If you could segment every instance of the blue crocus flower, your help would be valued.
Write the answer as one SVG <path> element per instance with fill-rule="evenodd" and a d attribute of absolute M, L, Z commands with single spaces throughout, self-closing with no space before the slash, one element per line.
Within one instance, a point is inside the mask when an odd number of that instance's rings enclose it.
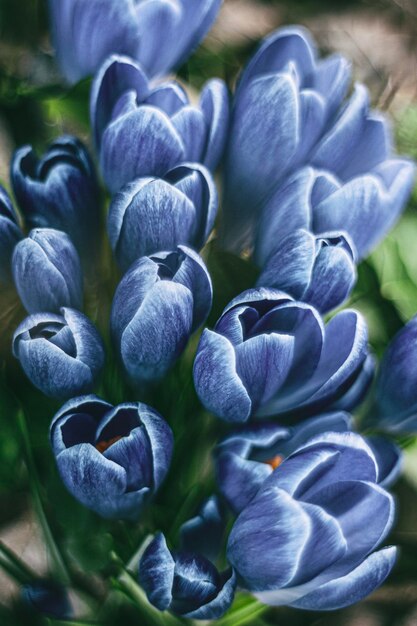
<path fill-rule="evenodd" d="M 277 424 L 265 423 L 248 426 L 231 433 L 217 445 L 215 452 L 215 459 L 217 483 L 221 493 L 235 513 L 242 511 L 256 494 L 269 476 L 288 456 L 294 452 L 313 436 L 327 431 L 338 432 L 350 431 L 352 427 L 352 419 L 349 414 L 342 412 L 335 412 L 313 417 L 294 427 L 283 427 Z"/>
<path fill-rule="evenodd" d="M 376 387 L 376 404 L 371 421 L 380 429 L 392 432 L 403 433 L 416 433 L 417 427 L 417 315 L 397 333 L 388 346 L 384 355 L 379 369 Z"/>
<path fill-rule="evenodd" d="M 355 251 L 347 236 L 342 233 L 325 233 L 318 237 L 305 230 L 299 229 L 281 240 L 275 247 L 273 255 L 267 260 L 257 282 L 258 286 L 270 287 L 282 290 L 299 300 L 310 304 L 317 308 L 321 313 L 325 313 L 339 306 L 346 300 L 354 286 L 357 276 L 355 262 Z"/>
<path fill-rule="evenodd" d="M 13 354 L 17 358 L 30 381 L 47 396 L 66 399 L 75 395 L 91 391 L 99 376 L 104 364 L 104 348 L 98 331 L 86 316 L 74 309 L 62 308 L 59 315 L 51 313 L 36 313 L 27 317 L 15 331 L 13 339 Z"/>
<path fill-rule="evenodd" d="M 34 610 L 38 613 L 56 619 L 69 620 L 72 616 L 72 608 L 69 599 L 67 590 L 62 586 L 57 583 L 50 580 L 38 580 L 34 582 L 23 586 L 21 592 L 21 596 L 24 603 L 29 610 Z"/>
<path fill-rule="evenodd" d="M 31 231 L 28 236 L 16 245 L 13 256 L 12 265 L 15 284 L 20 298 L 28 313 L 34 313 L 46 311 L 53 313 L 59 313 L 61 307 L 82 308 L 83 296 L 83 279 L 80 260 L 76 250 L 70 239 L 64 232 L 46 228 L 39 228 Z"/>
<path fill-rule="evenodd" d="M 212 497 L 204 506 L 199 516 L 188 522 L 180 529 L 182 544 L 179 551 L 170 551 L 163 533 L 157 534 L 144 552 L 139 568 L 139 581 L 146 593 L 149 601 L 161 611 L 169 610 L 178 615 L 197 620 L 217 620 L 229 609 L 233 601 L 236 585 L 236 576 L 232 568 L 220 573 L 214 564 L 220 548 L 220 541 L 213 552 L 213 532 L 224 531 L 224 524 L 217 499 Z"/>
<path fill-rule="evenodd" d="M 309 610 L 334 610 L 360 601 L 383 583 L 395 563 L 396 547 L 388 547 L 375 551 L 388 535 L 394 521 L 394 502 L 392 496 L 377 483 L 378 473 L 376 460 L 371 450 L 360 436 L 352 433 L 327 433 L 310 440 L 287 459 L 274 471 L 257 494 L 236 520 L 228 539 L 227 557 L 237 572 L 240 584 L 252 592 L 261 602 L 271 605 L 286 605 Z"/>
<path fill-rule="evenodd" d="M 365 87 L 357 85 L 348 101 L 344 103 L 350 82 L 350 65 L 344 58 L 336 55 L 320 61 L 310 34 L 302 28 L 288 27 L 277 31 L 267 38 L 243 72 L 236 92 L 225 169 L 225 240 L 230 247 L 240 248 L 246 242 L 265 202 L 271 193 L 284 184 L 288 191 L 288 177 L 306 163 L 326 172 L 335 196 L 325 202 L 320 198 L 322 212 L 329 212 L 329 221 L 338 223 L 326 227 L 326 231 L 345 230 L 350 234 L 361 257 L 382 239 L 398 217 L 412 189 L 415 168 L 412 162 L 394 156 L 389 122 L 379 113 L 370 109 L 369 96 Z M 359 244 L 350 231 L 350 227 L 362 231 Z M 322 193 L 330 194 L 322 184 Z"/>
<path fill-rule="evenodd" d="M 109 190 L 114 193 L 124 185 L 140 177 L 153 176 L 163 177 L 171 169 L 182 162 L 199 162 L 214 171 L 223 153 L 228 128 L 229 112 L 229 99 L 227 89 L 223 81 L 216 79 L 209 81 L 203 89 L 198 106 L 191 106 L 187 95 L 178 83 L 171 81 L 151 87 L 143 70 L 129 58 L 113 56 L 101 68 L 93 84 L 91 98 L 91 120 L 97 149 L 99 150 L 102 173 Z"/>
<path fill-rule="evenodd" d="M 24 146 L 15 151 L 11 168 L 11 176 L 14 192 L 27 223 L 31 228 L 48 227 L 66 232 L 71 238 L 81 255 L 87 255 L 91 252 L 99 218 L 100 194 L 93 164 L 85 146 L 75 137 L 63 136 L 52 143 L 42 158 L 38 158 L 30 145 Z"/>
<path fill-rule="evenodd" d="M 11 260 L 13 251 L 16 245 L 23 236 L 22 232 L 18 223 L 17 216 L 9 196 L 4 188 L 0 184 L 0 284 L 8 285 L 11 281 Z"/>
<path fill-rule="evenodd" d="M 314 436 L 326 432 L 347 432 L 352 430 L 353 424 L 352 416 L 344 412 L 335 412 L 315 416 L 292 427 L 285 427 L 271 423 L 264 423 L 247 426 L 232 433 L 217 445 L 215 455 L 216 473 L 219 490 L 234 512 L 238 513 L 246 507 L 275 469 L 279 467 L 283 461 Z M 396 444 L 381 436 L 375 436 L 366 439 L 374 454 L 378 467 L 378 483 L 386 488 L 394 483 L 399 476 L 402 464 L 402 453 Z"/>
<path fill-rule="evenodd" d="M 126 185 L 114 197 L 110 206 L 108 218 L 108 232 L 111 245 L 120 266 L 125 270 L 138 258 L 163 250 L 171 250 L 181 243 L 198 249 L 203 247 L 213 227 L 217 211 L 218 199 L 215 184 L 209 172 L 204 166 L 186 164 L 177 167 L 166 174 L 163 179 L 155 178 L 142 178 Z"/>
<path fill-rule="evenodd" d="M 62 480 L 71 494 L 85 506 L 105 518 L 137 520 L 143 507 L 158 489 L 166 476 L 170 465 L 173 447 L 173 437 L 171 429 L 162 417 L 153 408 L 141 403 L 124 403 L 114 407 L 96 396 L 89 395 L 76 398 L 67 402 L 54 417 L 50 431 L 51 444 Z"/>
<path fill-rule="evenodd" d="M 410 185 L 406 185 L 402 178 L 395 179 L 392 198 L 382 191 L 375 178 L 371 176 L 355 179 L 342 185 L 331 173 L 309 167 L 305 167 L 298 170 L 280 185 L 276 189 L 265 202 L 260 210 L 255 243 L 255 257 L 260 267 L 275 253 L 280 242 L 298 229 L 308 230 L 323 238 L 327 233 L 340 232 L 346 235 L 355 249 L 359 258 L 366 256 L 394 224 L 402 209 L 411 187 L 412 176 L 410 174 Z"/>
<path fill-rule="evenodd" d="M 139 385 L 163 377 L 183 351 L 191 334 L 204 322 L 210 310 L 212 301 L 212 287 L 209 275 L 201 258 L 190 249 L 179 245 L 175 251 L 158 253 L 148 257 L 143 257 L 133 264 L 120 283 L 114 297 L 111 314 L 111 327 L 114 343 L 127 373 L 133 382 Z"/>
<path fill-rule="evenodd" d="M 285 293 L 273 289 L 259 288 L 245 291 L 228 305 L 213 330 L 205 329 L 200 341 L 194 365 L 194 379 L 196 390 L 204 406 L 223 419 L 234 422 L 245 422 L 251 417 L 264 419 L 272 416 L 293 415 L 302 416 L 311 415 L 331 409 L 347 410 L 358 404 L 372 379 L 372 361 L 368 354 L 366 322 L 355 310 L 344 310 L 331 319 L 325 326 L 318 312 L 310 305 L 295 301 Z"/>
<path fill-rule="evenodd" d="M 50 0 L 49 4 L 53 39 L 58 62 L 62 72 L 69 82 L 75 82 L 87 76 L 94 74 L 106 57 L 113 53 L 127 54 L 140 61 L 151 76 L 165 74 L 179 66 L 190 55 L 207 33 L 216 17 L 221 5 L 221 0 L 151 0 L 59 0 Z"/>

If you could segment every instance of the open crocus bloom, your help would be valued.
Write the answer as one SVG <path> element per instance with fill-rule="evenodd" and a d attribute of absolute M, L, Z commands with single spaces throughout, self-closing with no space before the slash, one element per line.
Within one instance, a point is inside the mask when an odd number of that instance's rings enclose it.
<path fill-rule="evenodd" d="M 271 474 L 260 491 L 238 517 L 229 536 L 227 554 L 240 579 L 241 584 L 251 591 L 261 602 L 272 605 L 287 605 L 312 610 L 332 610 L 358 602 L 383 582 L 395 564 L 396 548 L 390 547 L 375 551 L 389 533 L 394 520 L 394 502 L 392 496 L 377 484 L 378 468 L 373 453 L 360 436 L 352 433 L 326 433 L 310 440 L 286 460 Z"/>
<path fill-rule="evenodd" d="M 53 419 L 50 431 L 51 444 L 62 480 L 71 494 L 83 504 L 105 518 L 137 520 L 143 507 L 160 486 L 169 468 L 173 446 L 173 435 L 168 425 L 156 411 L 141 403 L 126 403 L 113 407 L 96 396 L 90 395 L 73 399 L 66 403 Z"/>
<path fill-rule="evenodd" d="M 368 352 L 366 323 L 360 314 L 352 310 L 345 310 L 339 313 L 325 326 L 318 312 L 311 306 L 294 300 L 285 293 L 272 289 L 260 288 L 246 291 L 228 305 L 213 330 L 205 329 L 201 338 L 194 365 L 194 380 L 197 393 L 206 408 L 227 421 L 243 422 L 252 417 L 262 419 L 286 414 L 301 415 L 318 413 L 333 408 L 347 409 L 360 401 L 372 377 L 372 364 Z"/>

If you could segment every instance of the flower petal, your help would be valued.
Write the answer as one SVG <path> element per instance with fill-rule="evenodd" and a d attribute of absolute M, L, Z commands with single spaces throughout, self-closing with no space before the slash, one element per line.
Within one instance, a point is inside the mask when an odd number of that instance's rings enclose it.
<path fill-rule="evenodd" d="M 310 537 L 311 527 L 310 517 L 298 502 L 278 487 L 263 488 L 241 513 L 233 526 L 228 540 L 227 551 L 228 560 L 236 570 L 244 587 L 252 591 L 264 591 L 282 587 L 288 584 L 295 576 L 302 553 Z"/>
<path fill-rule="evenodd" d="M 316 174 L 312 168 L 307 167 L 299 170 L 286 181 L 281 184 L 265 203 L 261 213 L 257 231 L 254 256 L 258 266 L 263 267 L 273 255 L 284 239 L 293 235 L 295 231 L 302 229 L 308 231 L 312 231 L 311 200 L 311 195 L 316 176 Z"/>
<path fill-rule="evenodd" d="M 289 61 L 294 62 L 301 78 L 313 73 L 315 62 L 316 51 L 314 43 L 308 30 L 300 27 L 286 27 L 279 30 L 266 38 L 247 66 L 243 73 L 238 86 L 239 92 L 243 90 L 247 85 L 251 81 L 256 77 L 262 75 L 277 73 L 285 69 Z"/>
<path fill-rule="evenodd" d="M 320 141 L 316 150 L 312 157 L 312 164 L 316 167 L 332 171 L 344 180 L 344 169 L 349 162 L 351 151 L 355 149 L 359 139 L 366 128 L 366 118 L 369 108 L 369 95 L 367 90 L 363 85 L 357 84 L 350 100 L 345 107 L 340 113 L 334 124 L 328 132 Z"/>
<path fill-rule="evenodd" d="M 113 121 L 103 133 L 100 159 L 102 172 L 109 190 L 114 193 L 124 185 L 139 177 L 148 176 L 162 176 L 186 156 L 185 147 L 180 137 L 167 116 L 158 109 L 148 106 L 139 106 L 136 110 Z"/>
<path fill-rule="evenodd" d="M 296 299 L 302 299 L 307 286 L 310 281 L 315 259 L 316 244 L 314 235 L 304 229 L 299 229 L 282 240 L 278 242 L 274 251 L 267 262 L 257 282 L 257 286 L 266 286 L 275 288 L 289 293 Z"/>
<path fill-rule="evenodd" d="M 172 125 L 176 130 L 182 141 L 184 146 L 184 156 L 183 160 L 191 162 L 197 162 L 202 161 L 204 150 L 207 140 L 207 126 L 202 112 L 198 109 L 192 106 L 185 106 L 171 118 Z"/>
<path fill-rule="evenodd" d="M 191 333 L 193 318 L 193 298 L 190 290 L 182 285 L 168 281 L 159 281 L 147 294 L 141 306 L 122 333 L 120 349 L 122 360 L 128 374 L 137 384 L 162 377 L 174 363 L 185 347 Z"/>
<path fill-rule="evenodd" d="M 394 547 L 388 547 L 370 555 L 359 565 L 355 569 L 344 576 L 326 583 L 317 588 L 292 604 L 296 608 L 311 610 L 336 610 L 358 602 L 371 593 L 384 582 L 394 566 L 398 550 Z"/>
<path fill-rule="evenodd" d="M 232 569 L 222 575 L 223 581 L 223 585 L 214 599 L 195 610 L 184 615 L 189 619 L 206 620 L 217 620 L 229 609 L 233 602 L 236 588 L 236 574 Z"/>
<path fill-rule="evenodd" d="M 218 207 L 218 195 L 215 183 L 210 173 L 205 167 L 198 164 L 183 164 L 166 173 L 165 179 L 188 197 L 193 204 L 196 210 L 197 220 L 197 224 L 195 240 L 195 248 L 199 249 L 203 247 L 213 229 Z"/>
<path fill-rule="evenodd" d="M 144 589 L 150 603 L 157 607 L 161 612 L 168 609 L 172 600 L 172 589 L 174 577 L 175 562 L 167 546 L 165 538 L 162 533 L 158 533 L 146 549 L 141 559 L 139 567 L 139 583 Z"/>
<path fill-rule="evenodd" d="M 228 146 L 225 178 L 226 236 L 234 248 L 238 248 L 247 235 L 250 228 L 262 203 L 286 171 L 297 150 L 300 130 L 299 109 L 297 86 L 292 75 L 288 73 L 275 76 L 269 75 L 255 80 L 245 89 L 241 97 L 237 100 L 230 132 L 231 139 Z"/>
<path fill-rule="evenodd" d="M 294 349 L 294 336 L 272 332 L 268 334 L 262 334 L 248 339 L 236 347 L 236 370 L 251 399 L 253 411 L 267 402 L 278 392 L 287 378 L 293 363 Z"/>
<path fill-rule="evenodd" d="M 230 118 L 230 108 L 229 95 L 226 84 L 221 79 L 212 79 L 205 84 L 202 90 L 199 104 L 204 116 L 208 132 L 207 139 L 203 156 L 202 161 L 210 171 L 214 171 L 219 163 L 223 155 L 227 138 Z"/>
<path fill-rule="evenodd" d="M 392 441 L 386 437 L 374 435 L 367 438 L 367 441 L 375 455 L 378 467 L 378 483 L 383 487 L 387 488 L 394 484 L 401 474 L 403 463 L 403 454 L 401 449 Z"/>
<path fill-rule="evenodd" d="M 201 338 L 194 364 L 193 374 L 195 387 L 200 400 L 206 408 L 227 421 L 244 422 L 249 418 L 252 406 L 249 396 L 241 380 L 236 372 L 236 358 L 232 344 L 223 336 L 210 330 L 205 329 Z"/>
<path fill-rule="evenodd" d="M 187 196 L 164 180 L 147 178 L 138 180 L 125 186 L 114 197 L 110 206 L 108 217 L 108 228 L 111 244 L 121 268 L 126 270 L 138 259 L 144 256 L 148 256 L 161 250 L 171 250 L 181 243 L 188 243 L 193 244 L 196 236 L 197 221 L 196 208 Z"/>
<path fill-rule="evenodd" d="M 140 418 L 146 429 L 150 441 L 153 460 L 153 481 L 155 490 L 159 488 L 165 478 L 170 465 L 174 446 L 173 434 L 168 424 L 155 410 L 152 410 L 146 405 L 139 403 L 139 410 Z"/>
<path fill-rule="evenodd" d="M 57 462 L 61 477 L 65 485 L 72 495 L 78 499 L 83 505 L 93 510 L 103 517 L 110 519 L 137 519 L 141 508 L 147 495 L 148 489 L 136 492 L 126 493 L 126 472 L 121 466 L 108 460 L 93 446 L 89 444 L 79 444 L 60 453 L 57 458 Z"/>
<path fill-rule="evenodd" d="M 114 107 L 124 93 L 130 91 L 134 91 L 137 95 L 138 102 L 144 101 L 149 93 L 148 81 L 146 76 L 140 66 L 128 57 L 112 55 L 101 67 L 97 73 L 92 85 L 90 100 L 90 118 L 93 129 L 96 148 L 100 149 L 102 135 L 111 118 Z"/>

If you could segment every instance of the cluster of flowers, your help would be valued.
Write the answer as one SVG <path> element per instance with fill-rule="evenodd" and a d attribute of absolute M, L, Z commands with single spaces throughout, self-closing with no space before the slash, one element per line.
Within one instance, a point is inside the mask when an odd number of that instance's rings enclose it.
<path fill-rule="evenodd" d="M 91 125 L 102 176 L 112 197 L 107 222 L 109 241 L 123 276 L 114 295 L 110 323 L 114 347 L 127 376 L 137 390 L 164 377 L 183 352 L 192 333 L 204 324 L 212 304 L 212 284 L 200 252 L 214 228 L 219 201 L 212 173 L 224 158 L 220 240 L 228 250 L 250 253 L 261 271 L 256 285 L 229 303 L 214 328 L 203 330 L 194 363 L 194 385 L 204 407 L 222 420 L 242 424 L 218 444 L 214 455 L 219 492 L 236 518 L 227 539 L 228 570 L 219 573 L 215 563 L 225 534 L 224 512 L 219 497 L 210 498 L 197 516 L 182 526 L 180 550 L 171 552 L 162 533 L 155 536 L 142 557 L 138 579 L 155 607 L 196 619 L 218 619 L 231 605 L 237 583 L 266 604 L 317 610 L 335 609 L 359 601 L 384 581 L 395 563 L 395 547 L 380 548 L 394 523 L 394 501 L 387 489 L 399 474 L 401 452 L 391 440 L 382 436 L 365 438 L 354 432 L 350 414 L 366 396 L 374 376 L 375 362 L 368 348 L 366 320 L 355 310 L 342 310 L 325 323 L 322 316 L 340 306 L 348 297 L 356 281 L 356 264 L 385 236 L 402 211 L 413 184 L 414 164 L 393 154 L 388 121 L 370 108 L 367 90 L 358 84 L 347 101 L 351 67 L 339 55 L 320 60 L 308 33 L 298 27 L 279 30 L 266 40 L 242 73 L 230 107 L 227 85 L 216 79 L 205 85 L 198 105 L 192 105 L 183 88 L 175 81 L 148 82 L 178 64 L 208 30 L 221 2 L 193 2 L 134 2 L 125 0 L 103 17 L 99 2 L 51 2 L 59 60 L 70 81 L 97 70 L 91 92 Z M 29 379 L 46 395 L 67 400 L 51 422 L 50 440 L 63 483 L 80 502 L 106 518 L 136 520 L 168 473 L 174 442 L 170 427 L 156 411 L 143 403 L 127 402 L 114 407 L 91 393 L 104 365 L 104 345 L 96 329 L 83 313 L 83 267 L 87 269 L 98 238 L 100 191 L 92 162 L 84 146 L 76 138 L 62 137 L 39 160 L 30 146 L 16 150 L 11 169 L 12 186 L 27 226 L 33 229 L 25 238 L 6 191 L 0 194 L 0 244 L 2 278 L 6 282 L 10 266 L 18 293 L 29 315 L 14 332 L 13 351 Z M 417 318 L 392 341 L 378 372 L 373 416 L 380 430 L 409 433 L 417 429 Z M 105 20 L 111 21 L 111 42 L 101 36 Z M 156 16 L 165 36 L 150 37 Z M 183 19 L 193 26 L 183 38 Z"/>

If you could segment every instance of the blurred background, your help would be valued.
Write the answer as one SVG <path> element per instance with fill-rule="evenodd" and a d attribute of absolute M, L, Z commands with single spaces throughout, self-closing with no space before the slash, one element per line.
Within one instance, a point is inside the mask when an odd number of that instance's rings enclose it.
<path fill-rule="evenodd" d="M 204 81 L 216 75 L 224 78 L 232 86 L 240 67 L 252 53 L 263 36 L 282 24 L 301 23 L 311 29 L 323 54 L 338 50 L 353 61 L 355 79 L 368 84 L 374 105 L 391 115 L 399 153 L 417 158 L 417 0 L 225 0 L 219 19 L 206 40 L 189 62 L 180 71 L 180 78 L 194 90 L 199 89 Z M 9 164 L 13 149 L 28 142 L 42 151 L 48 142 L 63 132 L 76 134 L 89 144 L 88 98 L 89 82 L 85 81 L 69 90 L 65 88 L 56 69 L 50 44 L 45 3 L 40 0 L 0 0 L 0 182 L 9 189 Z M 402 442 L 406 447 L 405 473 L 395 490 L 399 501 L 399 521 L 389 542 L 401 545 L 401 559 L 388 583 L 366 601 L 352 608 L 326 615 L 283 609 L 269 611 L 247 623 L 256 626 L 276 625 L 307 626 L 417 626 L 417 445 L 411 440 Z M 9 383 L 10 367 L 10 335 L 23 315 L 15 300 L 3 297 L 0 310 L 0 541 L 11 548 L 39 574 L 47 573 L 48 557 L 33 510 L 23 443 L 15 421 L 16 411 L 15 392 Z M 401 221 L 378 249 L 359 268 L 359 279 L 350 303 L 364 313 L 368 321 L 372 348 L 378 356 L 382 353 L 389 340 L 417 311 L 417 194 L 416 190 Z M 35 410 L 29 432 L 49 515 L 59 537 L 67 515 L 67 524 L 75 524 L 72 548 L 83 572 L 88 572 L 98 586 L 110 552 L 124 531 L 118 527 L 112 529 L 113 537 L 107 535 L 95 517 L 79 509 L 68 495 L 58 492 L 60 484 L 51 470 L 46 431 L 54 407 L 46 402 Z M 31 623 L 15 620 L 11 607 L 17 588 L 11 578 L 0 571 L 0 625 Z M 212 268 L 215 284 L 233 280 L 236 269 L 224 262 L 220 271 Z M 39 396 L 28 387 L 21 390 L 36 404 Z M 130 624 L 130 616 L 117 624 Z M 94 534 L 100 538 L 100 545 L 95 545 Z"/>

